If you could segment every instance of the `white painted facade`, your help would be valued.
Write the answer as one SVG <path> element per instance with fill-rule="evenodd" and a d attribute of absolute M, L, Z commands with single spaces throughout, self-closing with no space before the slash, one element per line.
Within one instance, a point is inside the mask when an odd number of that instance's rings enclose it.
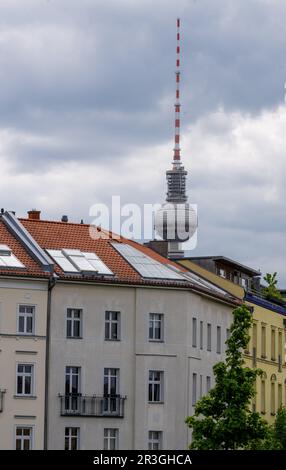
<path fill-rule="evenodd" d="M 213 386 L 212 366 L 224 357 L 226 333 L 232 321 L 233 306 L 189 289 L 184 289 L 86 284 L 77 282 L 71 283 L 59 281 L 52 291 L 49 378 L 48 449 L 65 449 L 66 428 L 79 428 L 78 449 L 104 449 L 104 435 L 109 433 L 108 429 L 117 429 L 117 449 L 148 449 L 149 431 L 160 432 L 161 449 L 186 449 L 191 439 L 190 432 L 184 422 L 186 416 L 192 414 L 194 400 L 206 392 L 208 376 Z M 94 395 L 103 396 L 104 368 L 119 369 L 119 383 L 117 393 L 125 397 L 123 418 L 106 416 L 61 416 L 59 394 L 65 395 L 65 367 L 80 367 L 80 384 L 79 393 L 90 397 Z M 67 339 L 67 308 L 82 309 L 82 323 L 81 338 Z M 163 372 L 161 403 L 149 403 L 148 388 L 149 374 L 151 370 Z M 105 340 L 105 311 L 120 312 L 120 340 Z M 163 341 L 157 342 L 149 340 L 149 313 L 163 314 Z M 207 326 L 208 322 L 211 326 L 211 351 L 207 351 Z M 220 327 L 222 354 L 217 353 L 217 327 Z M 203 343 L 201 344 L 200 321 L 203 327 Z M 196 374 L 196 398 L 194 387 L 194 374 Z M 196 338 L 193 332 L 194 324 L 196 318 Z"/>

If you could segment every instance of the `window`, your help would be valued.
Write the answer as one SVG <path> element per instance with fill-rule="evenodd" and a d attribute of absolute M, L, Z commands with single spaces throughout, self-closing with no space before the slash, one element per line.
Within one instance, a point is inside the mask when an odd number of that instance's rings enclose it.
<path fill-rule="evenodd" d="M 148 436 L 148 450 L 161 450 L 162 448 L 162 432 L 160 431 L 149 431 Z"/>
<path fill-rule="evenodd" d="M 275 382 L 271 382 L 271 415 L 275 415 L 276 406 L 275 401 Z"/>
<path fill-rule="evenodd" d="M 149 373 L 149 383 L 148 398 L 149 402 L 162 402 L 163 400 L 163 373 L 162 371 L 158 371 L 150 370 Z"/>
<path fill-rule="evenodd" d="M 104 368 L 104 396 L 115 396 L 118 394 L 119 386 L 119 369 L 113 368 Z"/>
<path fill-rule="evenodd" d="M 282 384 L 278 384 L 278 410 L 282 405 Z"/>
<path fill-rule="evenodd" d="M 271 360 L 275 361 L 276 359 L 276 333 L 274 328 L 271 328 Z"/>
<path fill-rule="evenodd" d="M 264 325 L 262 325 L 261 330 L 261 356 L 262 358 L 266 358 L 266 326 Z"/>
<path fill-rule="evenodd" d="M 252 332 L 252 339 L 253 349 L 257 350 L 257 324 L 255 323 L 253 323 Z"/>
<path fill-rule="evenodd" d="M 19 268 L 25 268 L 25 267 L 12 252 L 10 248 L 6 245 L 0 245 L 0 267 Z"/>
<path fill-rule="evenodd" d="M 221 327 L 219 326 L 217 326 L 217 347 L 216 352 L 219 354 L 221 354 Z"/>
<path fill-rule="evenodd" d="M 18 333 L 22 334 L 33 335 L 34 333 L 35 311 L 35 307 L 33 306 L 25 305 L 21 305 L 19 306 L 18 315 L 18 328 L 17 326 Z"/>
<path fill-rule="evenodd" d="M 149 315 L 149 340 L 154 341 L 163 341 L 163 314 L 151 313 Z"/>
<path fill-rule="evenodd" d="M 192 378 L 192 405 L 195 406 L 197 401 L 197 374 L 195 373 L 193 373 Z"/>
<path fill-rule="evenodd" d="M 203 347 L 203 321 L 200 321 L 200 348 L 202 351 Z"/>
<path fill-rule="evenodd" d="M 199 394 L 199 398 L 202 398 L 203 394 L 203 377 L 204 376 L 200 375 L 200 383 Z"/>
<path fill-rule="evenodd" d="M 81 367 L 67 366 L 65 372 L 65 406 L 66 410 L 74 412 L 78 412 L 79 406 L 79 401 L 81 372 Z"/>
<path fill-rule="evenodd" d="M 105 340 L 119 340 L 120 338 L 120 312 L 112 311 L 106 311 L 105 314 Z"/>
<path fill-rule="evenodd" d="M 261 413 L 264 414 L 266 413 L 266 397 L 265 392 L 266 394 L 265 387 L 265 381 L 263 378 L 261 381 Z"/>
<path fill-rule="evenodd" d="M 103 410 L 105 414 L 116 413 L 118 412 L 119 402 L 117 398 L 116 398 L 119 394 L 119 374 L 120 370 L 115 368 L 104 368 L 104 388 L 103 392 L 104 396 L 103 405 Z"/>
<path fill-rule="evenodd" d="M 211 387 L 211 378 L 210 376 L 206 376 L 206 393 L 208 393 L 210 391 Z"/>
<path fill-rule="evenodd" d="M 211 351 L 211 324 L 208 323 L 207 326 L 207 350 L 210 351 Z"/>
<path fill-rule="evenodd" d="M 94 274 L 113 275 L 112 271 L 107 267 L 95 253 L 83 252 L 79 250 L 71 249 L 54 250 L 46 249 L 47 252 L 61 268 L 64 272 L 73 273 L 89 273 Z"/>
<path fill-rule="evenodd" d="M 218 268 L 217 270 L 217 274 L 221 277 L 226 278 L 226 270 L 222 268 Z"/>
<path fill-rule="evenodd" d="M 192 318 L 192 345 L 193 347 L 197 347 L 197 320 L 196 318 Z"/>
<path fill-rule="evenodd" d="M 16 450 L 32 450 L 33 446 L 33 428 L 28 426 L 22 427 L 18 426 L 16 427 L 15 446 Z"/>
<path fill-rule="evenodd" d="M 33 394 L 33 386 L 34 366 L 30 364 L 17 364 L 17 382 L 16 393 L 17 395 L 32 396 Z"/>
<path fill-rule="evenodd" d="M 246 289 L 248 289 L 249 282 L 247 278 L 241 278 L 240 282 L 242 287 Z"/>
<path fill-rule="evenodd" d="M 65 430 L 65 445 L 64 449 L 67 450 L 79 450 L 79 442 L 80 432 L 80 428 L 76 427 L 66 427 Z"/>
<path fill-rule="evenodd" d="M 80 309 L 68 308 L 67 311 L 67 338 L 80 338 L 82 334 L 82 310 Z"/>
<path fill-rule="evenodd" d="M 104 431 L 104 450 L 117 450 L 118 448 L 118 440 L 119 430 L 114 428 L 105 428 Z"/>

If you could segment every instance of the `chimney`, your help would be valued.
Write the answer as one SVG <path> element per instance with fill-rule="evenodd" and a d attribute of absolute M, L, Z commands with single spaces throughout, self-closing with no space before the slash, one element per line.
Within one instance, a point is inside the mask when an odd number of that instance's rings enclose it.
<path fill-rule="evenodd" d="M 68 221 L 68 216 L 67 215 L 63 215 L 61 219 L 62 222 L 67 223 Z"/>
<path fill-rule="evenodd" d="M 31 220 L 40 220 L 40 217 L 41 211 L 35 209 L 31 209 L 33 210 L 28 211 L 28 218 Z"/>

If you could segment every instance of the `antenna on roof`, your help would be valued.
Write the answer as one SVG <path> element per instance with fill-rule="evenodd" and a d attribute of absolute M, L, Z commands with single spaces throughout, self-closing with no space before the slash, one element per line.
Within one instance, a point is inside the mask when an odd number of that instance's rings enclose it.
<path fill-rule="evenodd" d="M 175 137 L 174 158 L 174 163 L 180 166 L 180 111 L 181 107 L 180 100 L 180 20 L 178 17 L 177 22 L 177 34 L 176 57 L 176 90 L 175 113 Z"/>

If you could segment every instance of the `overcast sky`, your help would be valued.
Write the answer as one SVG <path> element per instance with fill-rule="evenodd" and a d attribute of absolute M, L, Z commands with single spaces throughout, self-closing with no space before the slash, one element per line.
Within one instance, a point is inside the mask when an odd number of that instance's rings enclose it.
<path fill-rule="evenodd" d="M 286 0 L 0 0 L 0 206 L 21 216 L 34 206 L 42 211 L 43 218 L 60 219 L 62 214 L 68 214 L 70 220 L 78 221 L 82 218 L 88 222 L 90 205 L 100 202 L 110 205 L 112 195 L 120 195 L 123 203 L 148 203 L 163 202 L 166 190 L 165 173 L 172 160 L 175 85 L 174 81 L 176 17 L 180 16 L 182 24 L 182 152 L 184 164 L 188 171 L 188 189 L 190 201 L 198 204 L 199 218 L 198 246 L 192 255 L 225 255 L 265 272 L 278 271 L 281 287 L 286 285 L 285 241 L 286 115 L 285 93 L 286 69 Z"/>

